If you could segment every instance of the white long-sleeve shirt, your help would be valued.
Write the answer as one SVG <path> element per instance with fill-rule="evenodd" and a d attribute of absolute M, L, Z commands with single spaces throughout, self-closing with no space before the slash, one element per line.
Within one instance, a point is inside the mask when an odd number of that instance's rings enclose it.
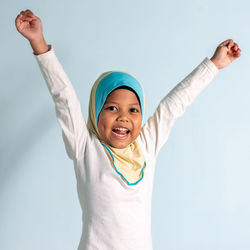
<path fill-rule="evenodd" d="M 74 168 L 77 180 L 77 191 L 82 210 L 82 234 L 78 250 L 152 250 L 151 213 L 152 193 L 156 158 L 160 149 L 167 140 L 171 129 L 176 119 L 182 115 L 195 98 L 211 81 L 217 75 L 219 71 L 212 61 L 206 57 L 190 74 L 167 94 L 162 100 L 154 113 L 143 126 L 137 140 L 143 152 L 146 163 L 143 179 L 135 185 L 128 185 L 112 166 L 103 146 L 94 134 L 87 129 L 81 110 L 81 106 L 71 83 L 58 60 L 53 49 L 43 54 L 35 56 L 37 60 L 55 104 L 57 119 L 62 129 L 62 134 L 67 154 L 74 163 Z"/>

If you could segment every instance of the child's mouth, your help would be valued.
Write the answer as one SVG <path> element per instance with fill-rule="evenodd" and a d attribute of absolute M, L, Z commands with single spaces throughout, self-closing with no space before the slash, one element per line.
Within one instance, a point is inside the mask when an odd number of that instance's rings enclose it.
<path fill-rule="evenodd" d="M 113 135 L 114 135 L 119 138 L 124 139 L 122 138 L 126 138 L 130 131 L 127 129 L 121 128 L 117 129 L 119 128 L 116 128 L 112 130 Z"/>

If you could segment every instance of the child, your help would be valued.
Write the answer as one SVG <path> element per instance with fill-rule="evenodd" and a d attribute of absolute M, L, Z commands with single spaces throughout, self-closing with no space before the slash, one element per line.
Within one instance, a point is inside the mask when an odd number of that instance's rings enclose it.
<path fill-rule="evenodd" d="M 89 116 L 87 126 L 83 118 L 79 101 L 71 84 L 56 57 L 53 48 L 45 43 L 42 31 L 42 22 L 29 10 L 21 12 L 16 19 L 16 26 L 18 31 L 29 40 L 37 60 L 55 104 L 57 118 L 62 129 L 63 138 L 68 156 L 74 161 L 74 168 L 76 173 L 78 194 L 83 213 L 83 231 L 78 250 L 152 250 L 151 225 L 151 208 L 153 181 L 156 157 L 160 149 L 167 140 L 170 130 L 175 120 L 182 115 L 195 98 L 211 81 L 218 73 L 220 69 L 225 67 L 240 56 L 241 49 L 230 39 L 223 42 L 219 45 L 211 59 L 206 58 L 181 82 L 174 88 L 161 101 L 155 112 L 142 127 L 142 120 L 144 113 L 144 95 L 141 85 L 134 77 L 125 72 L 113 71 L 103 73 L 96 81 L 91 90 L 89 106 Z"/>

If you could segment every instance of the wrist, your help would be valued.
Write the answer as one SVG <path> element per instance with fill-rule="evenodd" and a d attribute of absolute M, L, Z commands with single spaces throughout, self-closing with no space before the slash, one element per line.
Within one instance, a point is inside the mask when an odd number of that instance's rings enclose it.
<path fill-rule="evenodd" d="M 43 36 L 35 38 L 32 39 L 29 39 L 30 44 L 33 50 L 33 52 L 35 55 L 39 55 L 47 52 L 48 50 L 49 52 L 49 47 L 46 42 Z"/>
<path fill-rule="evenodd" d="M 214 57 L 211 57 L 210 59 L 218 69 L 222 69 L 221 68 L 219 64 Z"/>

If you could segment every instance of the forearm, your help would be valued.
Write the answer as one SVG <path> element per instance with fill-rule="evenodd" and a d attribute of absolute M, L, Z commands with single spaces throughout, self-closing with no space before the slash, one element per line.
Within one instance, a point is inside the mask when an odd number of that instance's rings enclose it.
<path fill-rule="evenodd" d="M 37 61 L 44 78 L 47 84 L 49 90 L 55 102 L 63 103 L 67 103 L 77 99 L 75 92 L 72 85 L 61 64 L 57 58 L 54 51 L 53 46 L 48 45 L 48 47 L 50 51 L 43 53 L 39 55 L 35 55 L 35 57 Z M 65 100 L 66 96 L 69 100 Z M 70 96 L 71 98 L 68 97 Z"/>
<path fill-rule="evenodd" d="M 194 100 L 213 79 L 219 72 L 219 70 L 213 62 L 207 58 L 199 65 L 184 79 L 176 86 L 172 89 L 169 93 L 162 101 L 171 111 L 172 116 L 176 119 L 177 117 L 181 116 Z"/>

